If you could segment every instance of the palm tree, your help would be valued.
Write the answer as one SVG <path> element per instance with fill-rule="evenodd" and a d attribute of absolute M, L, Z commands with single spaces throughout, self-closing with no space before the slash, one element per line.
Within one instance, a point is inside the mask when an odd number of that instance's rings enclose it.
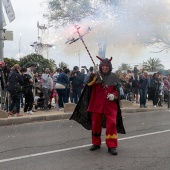
<path fill-rule="evenodd" d="M 153 71 L 151 72 L 162 70 L 160 69 L 164 69 L 164 67 L 161 63 L 160 59 L 159 58 L 155 59 L 157 58 L 151 58 L 145 62 L 143 62 L 143 69 L 147 71 Z"/>
<path fill-rule="evenodd" d="M 132 69 L 130 65 L 128 64 L 122 63 L 122 65 L 118 67 L 118 70 L 123 71 L 127 70 L 125 71 L 127 71 Z"/>

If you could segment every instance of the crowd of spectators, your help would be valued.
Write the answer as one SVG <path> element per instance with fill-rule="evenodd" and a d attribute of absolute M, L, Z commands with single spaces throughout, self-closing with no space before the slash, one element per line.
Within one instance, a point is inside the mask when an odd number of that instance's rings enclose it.
<path fill-rule="evenodd" d="M 142 72 L 136 71 L 135 72 L 136 68 L 133 69 L 135 70 L 129 71 L 126 73 L 122 73 L 118 72 L 117 75 L 119 76 L 121 84 L 121 99 L 125 99 L 131 101 L 132 103 L 135 102 L 140 104 L 140 108 L 145 107 L 143 108 L 147 108 L 147 104 L 146 101 L 148 100 L 153 102 L 153 107 L 161 107 L 163 106 L 163 102 L 167 102 L 168 100 L 168 91 L 170 88 L 170 75 L 164 76 L 166 75 L 161 75 L 161 73 L 159 72 L 151 72 L 143 71 Z"/>
<path fill-rule="evenodd" d="M 33 63 L 27 68 L 22 68 L 16 63 L 11 69 L 7 68 L 4 62 L 0 60 L 0 69 L 1 91 L 1 100 L 1 109 L 7 111 L 9 115 L 13 116 L 14 112 L 18 116 L 22 116 L 19 109 L 23 107 L 23 112 L 29 114 L 33 114 L 37 111 L 36 102 L 36 98 L 43 98 L 43 107 L 40 108 L 46 111 L 50 111 L 52 106 L 58 110 L 64 110 L 64 104 L 69 102 L 77 104 L 81 95 L 83 89 L 86 84 L 88 79 L 90 75 L 93 71 L 93 66 L 88 69 L 84 65 L 80 71 L 78 66 L 74 66 L 72 71 L 67 68 L 57 68 L 53 71 L 46 67 L 44 73 L 40 72 L 34 72 L 34 69 L 37 65 Z M 124 73 L 117 71 L 116 73 L 119 78 L 120 82 L 120 93 L 121 99 L 130 100 L 128 101 L 139 103 L 139 107 L 147 108 L 147 100 L 153 100 L 153 107 L 162 107 L 164 102 L 166 102 L 168 97 L 168 91 L 170 88 L 170 76 L 164 76 L 157 72 L 148 75 L 147 71 L 139 72 L 135 67 L 134 70 Z"/>
<path fill-rule="evenodd" d="M 7 111 L 9 115 L 13 116 L 15 113 L 18 116 L 22 116 L 19 109 L 23 108 L 24 113 L 30 114 L 34 114 L 37 110 L 36 103 L 39 98 L 43 99 L 43 107 L 39 108 L 45 111 L 50 111 L 51 107 L 55 107 L 58 110 L 64 110 L 64 103 L 72 102 L 77 104 L 84 86 L 84 80 L 86 76 L 84 69 L 88 72 L 88 69 L 84 68 L 80 71 L 78 66 L 75 66 L 71 72 L 67 67 L 62 69 L 57 67 L 54 71 L 46 67 L 44 72 L 33 72 L 37 64 L 31 63 L 28 68 L 22 68 L 16 63 L 12 68 L 8 68 L 3 61 L 0 61 L 0 69 L 1 91 L 1 109 Z M 60 84 L 60 86 L 56 85 Z"/>

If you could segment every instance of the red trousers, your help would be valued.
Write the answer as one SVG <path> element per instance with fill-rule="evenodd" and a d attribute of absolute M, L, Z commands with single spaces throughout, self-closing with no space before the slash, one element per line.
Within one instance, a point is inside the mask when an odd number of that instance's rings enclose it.
<path fill-rule="evenodd" d="M 106 119 L 106 129 L 105 138 L 106 144 L 108 148 L 117 148 L 117 132 L 116 123 L 117 113 L 117 109 L 111 113 L 103 113 L 105 115 Z M 97 145 L 101 145 L 101 139 L 102 123 L 102 113 L 95 113 L 93 111 L 92 116 L 92 144 Z"/>

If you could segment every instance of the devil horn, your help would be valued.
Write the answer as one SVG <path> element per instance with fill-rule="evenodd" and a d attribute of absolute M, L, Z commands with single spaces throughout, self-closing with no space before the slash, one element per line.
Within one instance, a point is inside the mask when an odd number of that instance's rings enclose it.
<path fill-rule="evenodd" d="M 95 56 L 101 61 L 103 61 L 103 58 L 99 57 L 100 56 Z"/>
<path fill-rule="evenodd" d="M 109 63 L 112 59 L 112 56 L 109 60 Z"/>

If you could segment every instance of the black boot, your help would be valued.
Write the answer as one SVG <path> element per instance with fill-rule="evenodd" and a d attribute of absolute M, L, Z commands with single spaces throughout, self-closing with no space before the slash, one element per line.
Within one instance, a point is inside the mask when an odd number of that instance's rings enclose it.
<path fill-rule="evenodd" d="M 100 145 L 93 145 L 90 147 L 90 151 L 94 151 L 100 148 Z"/>
<path fill-rule="evenodd" d="M 108 152 L 113 155 L 117 155 L 118 154 L 116 148 L 108 148 Z"/>

